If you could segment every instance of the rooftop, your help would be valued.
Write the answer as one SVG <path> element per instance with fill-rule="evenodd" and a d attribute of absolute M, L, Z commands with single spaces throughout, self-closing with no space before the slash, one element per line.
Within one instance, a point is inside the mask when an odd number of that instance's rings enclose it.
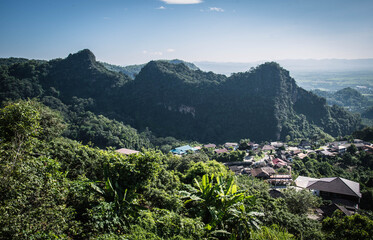
<path fill-rule="evenodd" d="M 361 198 L 362 196 L 360 192 L 360 187 L 359 183 L 353 181 L 338 177 L 334 177 L 330 178 L 323 178 L 313 181 L 309 181 L 307 188 L 321 191 L 334 193 L 352 196 L 356 197 Z"/>
<path fill-rule="evenodd" d="M 139 153 L 139 151 L 134 150 L 130 149 L 123 148 L 116 150 L 116 152 L 127 155 Z"/>

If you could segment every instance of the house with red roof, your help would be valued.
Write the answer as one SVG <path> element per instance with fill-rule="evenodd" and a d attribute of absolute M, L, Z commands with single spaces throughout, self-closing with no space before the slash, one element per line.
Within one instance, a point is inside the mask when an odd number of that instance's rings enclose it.
<path fill-rule="evenodd" d="M 287 162 L 284 161 L 284 160 L 277 158 L 276 158 L 272 160 L 272 162 L 274 166 L 279 168 L 285 166 L 287 166 Z"/>

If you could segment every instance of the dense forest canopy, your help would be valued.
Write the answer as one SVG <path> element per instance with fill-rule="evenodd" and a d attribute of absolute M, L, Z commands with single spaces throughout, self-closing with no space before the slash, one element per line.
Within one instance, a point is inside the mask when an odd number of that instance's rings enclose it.
<path fill-rule="evenodd" d="M 224 165 L 208 158 L 204 153 L 187 155 L 181 157 L 152 150 L 144 150 L 139 154 L 125 156 L 110 149 L 104 150 L 85 145 L 60 136 L 67 126 L 60 112 L 51 109 L 35 100 L 22 100 L 6 104 L 0 111 L 0 213 L 0 236 L 4 239 L 49 239 L 53 238 L 78 239 L 247 239 L 342 239 L 347 237 L 351 239 L 366 239 L 373 234 L 373 221 L 364 215 L 345 216 L 338 213 L 320 222 L 309 218 L 308 214 L 311 209 L 320 205 L 320 200 L 308 191 L 296 191 L 290 188 L 283 192 L 283 196 L 278 198 L 270 197 L 268 183 L 245 176 L 235 177 Z M 304 164 L 309 165 L 315 160 L 303 159 Z M 312 175 L 326 167 L 315 167 Z M 298 159 L 297 165 L 303 163 Z"/>

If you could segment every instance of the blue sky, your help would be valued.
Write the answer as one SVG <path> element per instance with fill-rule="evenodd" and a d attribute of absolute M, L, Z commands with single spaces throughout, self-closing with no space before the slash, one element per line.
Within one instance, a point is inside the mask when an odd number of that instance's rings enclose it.
<path fill-rule="evenodd" d="M 39 0 L 0 0 L 0 57 L 22 57 L 38 59 L 50 59 L 62 57 L 85 48 L 91 49 L 99 60 L 120 65 L 143 63 L 153 59 L 172 59 L 177 58 L 189 61 L 242 62 L 287 59 L 314 59 L 335 58 L 352 59 L 373 57 L 373 0 L 219 0 Z M 176 2 L 185 4 L 172 4 Z"/>

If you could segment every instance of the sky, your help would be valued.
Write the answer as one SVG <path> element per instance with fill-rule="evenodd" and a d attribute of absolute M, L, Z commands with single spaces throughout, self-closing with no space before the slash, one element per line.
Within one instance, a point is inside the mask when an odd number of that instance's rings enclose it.
<path fill-rule="evenodd" d="M 245 62 L 287 59 L 348 59 L 373 58 L 373 0 L 0 0 L 0 57 L 21 57 L 46 60 L 65 57 L 69 54 L 87 48 L 93 52 L 98 60 L 118 65 L 126 65 L 143 63 L 157 59 L 180 59 L 193 62 L 205 61 L 218 62 Z"/>

